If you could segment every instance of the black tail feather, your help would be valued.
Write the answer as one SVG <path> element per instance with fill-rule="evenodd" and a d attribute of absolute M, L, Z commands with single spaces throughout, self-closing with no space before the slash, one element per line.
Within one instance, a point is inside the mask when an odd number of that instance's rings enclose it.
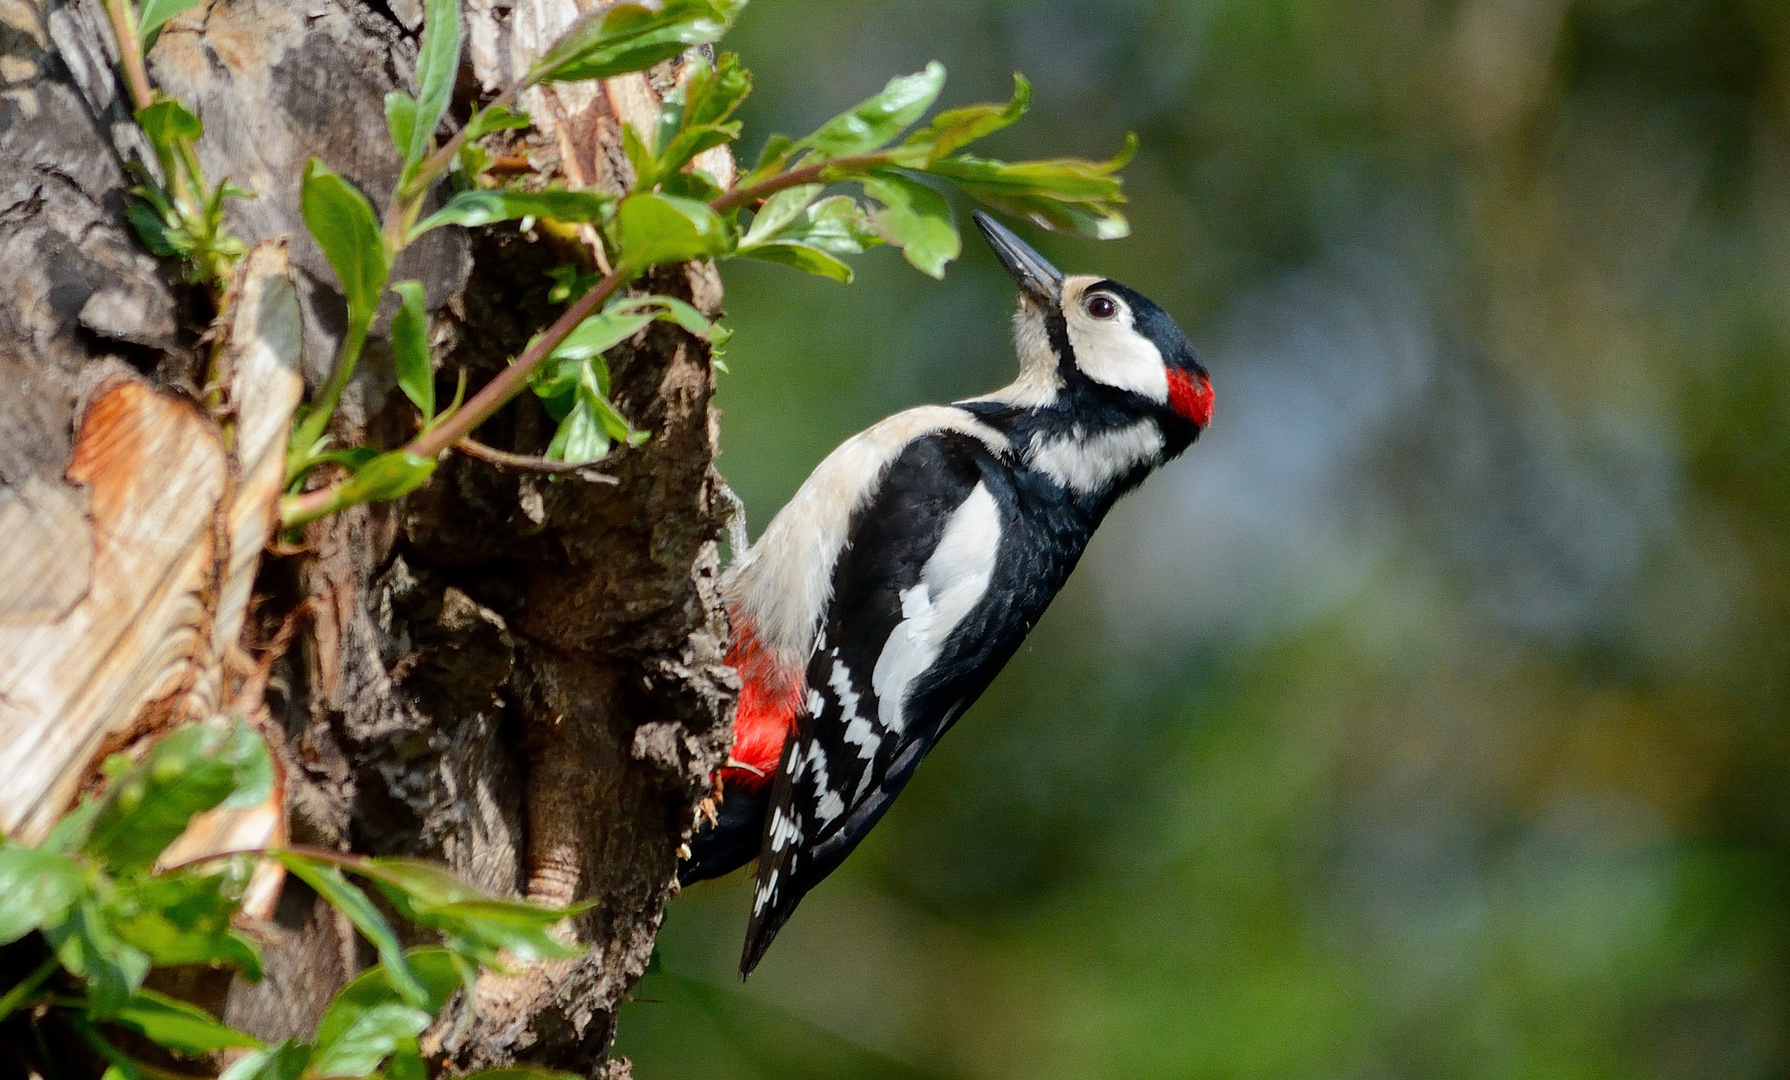
<path fill-rule="evenodd" d="M 749 864 L 758 855 L 764 830 L 764 820 L 769 800 L 769 785 L 754 793 L 736 788 L 727 791 L 718 806 L 718 821 L 711 826 L 705 823 L 694 832 L 690 840 L 691 855 L 678 864 L 678 879 L 681 887 L 720 877 Z"/>

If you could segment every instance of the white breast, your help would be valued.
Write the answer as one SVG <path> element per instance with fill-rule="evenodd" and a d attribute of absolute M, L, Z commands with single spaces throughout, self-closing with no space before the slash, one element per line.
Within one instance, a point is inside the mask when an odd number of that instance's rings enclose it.
<path fill-rule="evenodd" d="M 905 728 L 904 701 L 915 680 L 936 662 L 951 634 L 985 594 L 993 573 L 1001 532 L 998 506 L 985 484 L 978 484 L 947 524 L 940 543 L 924 567 L 919 583 L 901 595 L 904 618 L 889 635 L 876 663 L 871 681 L 878 700 L 880 722 L 887 731 L 900 732 Z"/>
<path fill-rule="evenodd" d="M 1007 438 L 962 409 L 947 406 L 926 406 L 901 412 L 848 439 L 822 461 L 788 504 L 778 513 L 756 543 L 728 572 L 723 586 L 731 607 L 752 619 L 759 642 L 771 650 L 784 667 L 804 667 L 811 653 L 822 612 L 830 600 L 833 570 L 845 542 L 852 514 L 873 496 L 886 469 L 912 440 L 936 431 L 957 431 L 979 439 L 998 454 L 1007 452 Z"/>
<path fill-rule="evenodd" d="M 1033 437 L 1028 453 L 1028 463 L 1060 485 L 1080 495 L 1103 489 L 1139 466 L 1158 460 L 1164 447 L 1164 440 L 1158 425 L 1152 419 L 1090 436 L 1047 438 L 1041 433 Z"/>

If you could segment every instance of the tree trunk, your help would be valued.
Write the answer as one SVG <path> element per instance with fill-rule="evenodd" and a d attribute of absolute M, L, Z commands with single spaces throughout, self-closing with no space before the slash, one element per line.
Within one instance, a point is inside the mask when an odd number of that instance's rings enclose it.
<path fill-rule="evenodd" d="M 281 838 L 359 852 L 437 858 L 480 887 L 554 903 L 600 898 L 574 925 L 587 956 L 484 978 L 469 1023 L 445 1013 L 427 1045 L 455 1069 L 520 1061 L 621 1075 L 626 1063 L 604 1064 L 619 1004 L 645 967 L 673 880 L 676 850 L 725 748 L 735 677 L 722 663 L 726 630 L 718 599 L 711 359 L 703 342 L 662 322 L 611 354 L 613 399 L 650 441 L 581 476 L 549 476 L 453 455 L 406 501 L 364 506 L 309 525 L 297 549 L 266 553 L 291 406 L 325 379 L 346 317 L 343 295 L 298 214 L 299 175 L 312 155 L 357 184 L 381 211 L 400 164 L 385 132 L 383 95 L 410 86 L 421 14 L 419 0 L 211 0 L 170 22 L 150 56 L 150 81 L 202 117 L 204 170 L 253 190 L 229 214 L 235 233 L 255 245 L 217 328 L 204 293 L 140 247 L 125 220 L 130 163 L 150 158 L 116 82 L 116 53 L 99 0 L 2 0 L 0 10 L 0 511 L 0 761 L 0 828 L 29 842 L 91 781 L 100 758 L 187 719 L 235 709 L 262 723 L 284 769 L 283 802 L 213 826 L 213 846 Z M 441 228 L 405 252 L 392 276 L 425 282 L 442 400 L 463 368 L 475 390 L 553 316 L 545 271 L 578 255 L 556 238 Z M 298 882 L 260 882 L 268 972 L 260 984 L 232 983 L 213 1003 L 228 1021 L 266 1039 L 308 1034 L 328 997 L 371 956 L 346 923 Z M 550 177 L 619 192 L 628 180 L 618 124 L 649 116 L 681 65 L 674 60 L 648 75 L 550 89 L 523 101 L 537 125 L 515 148 Z M 573 0 L 469 0 L 461 103 L 494 92 L 580 13 Z M 397 446 L 414 415 L 396 387 L 384 335 L 386 310 L 331 428 L 340 443 Z M 552 425 L 532 400 L 517 401 L 482 428 L 481 440 L 525 455 L 542 451 Z M 717 314 L 722 292 L 712 267 L 693 265 L 643 283 Z M 225 358 L 221 407 L 204 382 L 213 350 Z"/>

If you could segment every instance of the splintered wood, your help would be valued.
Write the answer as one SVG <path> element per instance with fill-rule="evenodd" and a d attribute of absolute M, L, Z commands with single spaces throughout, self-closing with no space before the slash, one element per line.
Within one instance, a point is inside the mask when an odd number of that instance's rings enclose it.
<path fill-rule="evenodd" d="M 196 404 L 129 378 L 112 379 L 88 397 L 62 484 L 33 477 L 0 504 L 0 549 L 10 570 L 0 577 L 0 763 L 0 831 L 21 842 L 36 843 L 71 802 L 105 743 L 185 719 L 209 716 L 226 706 L 223 658 L 239 638 L 258 558 L 274 523 L 288 422 L 299 397 L 299 311 L 281 244 L 258 246 L 246 260 L 235 295 L 229 350 L 236 453 L 230 453 L 219 425 Z M 217 823 L 233 842 L 255 833 L 263 843 L 281 828 L 259 807 L 252 822 Z"/>

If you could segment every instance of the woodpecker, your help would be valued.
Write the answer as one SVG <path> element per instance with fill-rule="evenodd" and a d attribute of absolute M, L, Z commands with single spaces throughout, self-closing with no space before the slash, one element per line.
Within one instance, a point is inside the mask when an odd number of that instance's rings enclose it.
<path fill-rule="evenodd" d="M 740 968 L 747 977 L 805 894 L 841 863 L 888 809 L 921 760 L 1002 669 L 1064 583 L 1108 510 L 1155 469 L 1183 452 L 1210 422 L 1213 396 L 1208 376 L 1186 336 L 1160 307 L 1128 287 L 1098 276 L 1065 276 L 1011 231 L 978 210 L 974 221 L 1021 290 L 1014 325 L 1021 372 L 1014 383 L 987 396 L 900 412 L 849 439 L 826 458 L 722 580 L 734 636 L 728 659 L 742 679 L 731 757 L 717 777 L 719 802 L 693 835 L 678 874 L 682 885 L 718 876 L 758 859 L 757 880 Z"/>

